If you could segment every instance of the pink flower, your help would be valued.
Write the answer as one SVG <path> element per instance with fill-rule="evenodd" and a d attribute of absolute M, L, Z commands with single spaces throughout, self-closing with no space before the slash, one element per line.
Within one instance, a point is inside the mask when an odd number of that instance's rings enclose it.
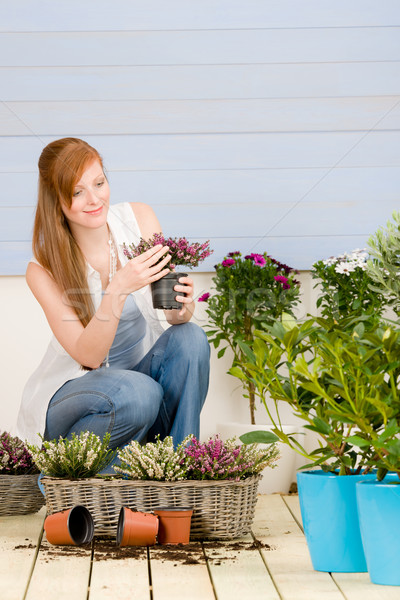
<path fill-rule="evenodd" d="M 279 275 L 274 277 L 274 280 L 282 284 L 283 285 L 283 289 L 290 289 L 291 286 L 290 285 L 287 278 L 283 276 L 279 276 Z"/>
<path fill-rule="evenodd" d="M 249 259 L 254 261 L 254 263 L 260 266 L 264 266 L 266 263 L 266 261 L 263 255 L 254 253 L 249 254 L 251 255 L 247 255 L 246 254 L 245 259 Z"/>
<path fill-rule="evenodd" d="M 198 298 L 198 302 L 206 302 L 210 296 L 210 294 L 209 293 L 205 293 Z"/>
<path fill-rule="evenodd" d="M 264 266 L 266 264 L 266 260 L 265 259 L 262 255 L 256 254 L 253 257 L 254 263 L 260 266 Z"/>
<path fill-rule="evenodd" d="M 233 259 L 226 259 L 222 261 L 222 266 L 226 267 L 230 267 L 234 265 L 236 261 Z"/>

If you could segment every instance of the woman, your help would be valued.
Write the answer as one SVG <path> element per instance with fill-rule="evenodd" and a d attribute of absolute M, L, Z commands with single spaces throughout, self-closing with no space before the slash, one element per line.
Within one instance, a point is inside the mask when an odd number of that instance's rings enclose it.
<path fill-rule="evenodd" d="M 192 278 L 181 278 L 175 288 L 182 310 L 164 311 L 171 328 L 163 329 L 151 304 L 151 296 L 148 285 L 168 273 L 168 247 L 156 246 L 129 262 L 120 250 L 123 242 L 136 244 L 141 237 L 148 238 L 162 230 L 152 208 L 140 203 L 109 205 L 109 187 L 99 153 L 84 141 L 73 138 L 64 138 L 51 143 L 43 151 L 39 160 L 39 189 L 33 236 L 34 259 L 30 261 L 26 274 L 27 283 L 43 309 L 54 335 L 41 363 L 26 385 L 18 418 L 18 433 L 21 438 L 36 444 L 40 443 L 39 434 L 48 440 L 90 430 L 102 438 L 107 431 L 111 434 L 110 447 L 121 447 L 133 439 L 145 441 L 159 434 L 163 437 L 171 434 L 176 445 L 189 433 L 199 436 L 199 416 L 208 389 L 209 345 L 202 329 L 189 322 L 194 311 Z"/>

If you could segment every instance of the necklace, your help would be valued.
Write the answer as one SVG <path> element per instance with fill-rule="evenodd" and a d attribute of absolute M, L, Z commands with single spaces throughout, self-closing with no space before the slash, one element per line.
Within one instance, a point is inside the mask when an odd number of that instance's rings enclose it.
<path fill-rule="evenodd" d="M 117 267 L 117 255 L 114 243 L 111 232 L 109 229 L 109 238 L 108 242 L 110 250 L 109 261 L 109 282 L 110 284 L 116 273 Z M 105 360 L 105 366 L 109 368 L 109 350 Z"/>
<path fill-rule="evenodd" d="M 110 255 L 109 276 L 109 282 L 110 284 L 112 280 L 116 273 L 117 267 L 117 258 L 115 246 L 112 238 L 111 229 L 109 232 L 109 238 L 108 242 L 110 249 Z"/>

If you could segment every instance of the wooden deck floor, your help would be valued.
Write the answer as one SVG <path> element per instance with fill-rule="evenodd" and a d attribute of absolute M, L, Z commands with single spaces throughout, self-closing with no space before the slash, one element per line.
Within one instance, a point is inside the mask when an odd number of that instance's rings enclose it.
<path fill-rule="evenodd" d="M 236 600 L 259 599 L 280 600 L 400 600 L 400 588 L 370 584 L 368 573 L 358 574 L 331 574 L 313 571 L 302 530 L 297 496 L 259 496 L 251 535 L 233 542 L 195 542 L 186 547 L 119 548 L 107 541 L 96 540 L 91 548 L 60 547 L 50 546 L 42 536 L 45 509 L 36 514 L 17 517 L 0 517 L 0 600 L 171 600 Z"/>

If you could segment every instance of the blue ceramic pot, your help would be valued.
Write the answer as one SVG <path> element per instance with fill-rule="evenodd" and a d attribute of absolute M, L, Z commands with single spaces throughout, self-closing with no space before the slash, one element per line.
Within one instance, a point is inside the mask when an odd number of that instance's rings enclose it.
<path fill-rule="evenodd" d="M 356 492 L 362 539 L 370 578 L 373 583 L 385 585 L 400 585 L 400 479 L 392 475 L 385 478 L 383 482 L 371 481 L 365 481 L 357 483 Z"/>
<path fill-rule="evenodd" d="M 375 480 L 375 474 L 338 476 L 337 474 L 317 470 L 313 471 L 302 471 L 297 474 L 298 491 L 304 530 L 314 570 L 329 572 L 367 572 L 367 567 L 362 542 L 358 517 L 356 497 L 356 483 L 365 480 Z"/>

